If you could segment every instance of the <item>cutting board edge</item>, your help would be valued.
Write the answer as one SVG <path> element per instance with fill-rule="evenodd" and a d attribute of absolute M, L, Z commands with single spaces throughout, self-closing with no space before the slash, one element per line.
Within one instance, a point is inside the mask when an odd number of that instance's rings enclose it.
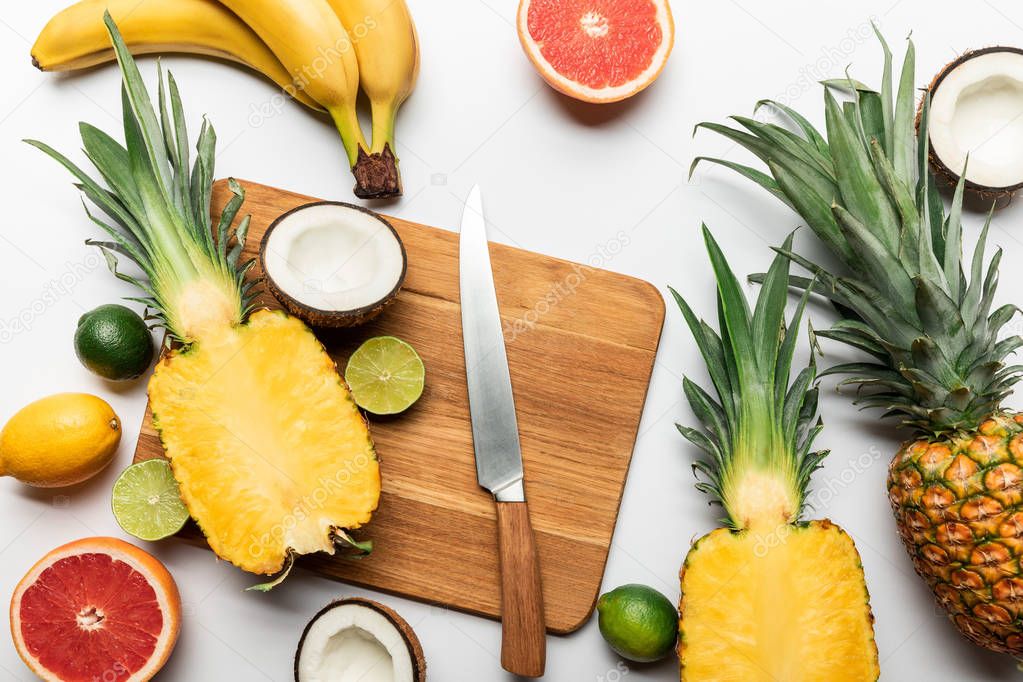
<path fill-rule="evenodd" d="M 631 469 L 639 434 L 639 430 L 649 397 L 650 385 L 658 351 L 663 334 L 666 317 L 666 308 L 664 300 L 655 286 L 646 280 L 635 278 L 648 287 L 661 304 L 659 312 L 659 329 L 656 336 L 655 348 L 650 358 L 649 369 L 646 373 L 647 389 L 640 407 L 640 418 L 637 422 L 631 438 L 632 442 L 632 448 L 629 453 L 625 469 L 625 475 L 621 484 L 615 506 L 614 524 L 605 551 L 601 567 L 601 578 L 594 591 L 587 611 L 577 625 L 563 632 L 558 632 L 554 634 L 565 635 L 570 634 L 579 630 L 591 619 L 596 606 L 605 577 L 611 549 L 614 545 L 614 540 L 617 530 L 625 488 L 628 482 L 628 474 Z"/>
<path fill-rule="evenodd" d="M 394 596 L 428 606 L 463 613 L 500 623 L 500 616 L 486 611 L 425 598 L 412 592 L 377 586 L 368 581 L 348 578 L 341 579 L 324 573 L 309 565 L 309 560 L 316 561 L 319 555 L 313 554 L 297 558 L 295 566 L 308 577 L 325 581 L 335 584 L 341 584 L 368 590 L 382 594 Z M 548 635 L 565 636 L 575 633 L 587 624 L 592 617 L 600 591 L 600 585 L 598 585 L 592 601 L 584 613 L 577 617 L 573 615 L 563 618 L 571 623 L 566 626 L 547 625 Z M 185 528 L 172 538 L 177 541 L 201 550 L 209 551 L 209 546 L 202 532 L 194 521 L 190 521 Z M 259 581 L 261 576 L 245 573 L 255 582 Z"/>

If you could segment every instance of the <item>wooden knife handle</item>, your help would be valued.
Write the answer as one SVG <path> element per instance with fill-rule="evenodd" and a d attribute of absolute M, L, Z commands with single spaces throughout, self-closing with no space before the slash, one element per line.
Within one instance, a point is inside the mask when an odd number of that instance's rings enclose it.
<path fill-rule="evenodd" d="M 535 539 L 529 518 L 528 505 L 524 502 L 497 502 L 498 533 L 502 594 L 502 646 L 501 659 L 502 667 L 509 672 L 526 677 L 540 677 L 544 675 L 546 654 L 546 633 L 540 571 Z"/>

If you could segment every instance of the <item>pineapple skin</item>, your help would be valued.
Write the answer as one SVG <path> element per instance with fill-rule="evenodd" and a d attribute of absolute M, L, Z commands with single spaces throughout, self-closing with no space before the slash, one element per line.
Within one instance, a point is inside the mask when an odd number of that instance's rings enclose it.
<path fill-rule="evenodd" d="M 963 635 L 978 645 L 994 651 L 1023 656 L 1023 429 L 1023 414 L 999 412 L 984 420 L 975 431 L 964 431 L 907 442 L 889 465 L 888 490 L 897 526 L 918 574 L 929 584 L 937 600 Z"/>

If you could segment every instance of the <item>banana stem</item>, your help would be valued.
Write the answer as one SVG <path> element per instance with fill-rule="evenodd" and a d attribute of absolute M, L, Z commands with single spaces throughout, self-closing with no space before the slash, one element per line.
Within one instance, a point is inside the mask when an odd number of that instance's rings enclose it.
<path fill-rule="evenodd" d="M 401 196 L 402 190 L 398 161 L 393 153 L 389 143 L 385 143 L 382 152 L 369 154 L 360 150 L 357 162 L 353 169 L 356 180 L 355 195 L 363 199 L 383 199 Z"/>
<path fill-rule="evenodd" d="M 380 101 L 371 100 L 372 125 L 372 147 L 370 151 L 360 150 L 353 170 L 356 180 L 355 194 L 362 199 L 381 199 L 401 196 L 402 188 L 398 160 L 394 152 L 394 135 L 395 115 L 400 101 L 392 99 Z"/>
<path fill-rule="evenodd" d="M 349 166 L 354 168 L 358 160 L 360 151 L 366 150 L 368 146 L 359 123 L 356 111 L 354 106 L 348 106 L 341 108 L 331 108 L 329 112 L 342 139 L 348 158 Z"/>
<path fill-rule="evenodd" d="M 393 153 L 395 148 L 394 136 L 396 115 L 398 108 L 397 103 L 393 101 L 380 102 L 372 100 L 371 104 L 372 124 L 372 144 L 371 153 L 378 154 L 383 152 L 385 147 L 389 145 Z"/>

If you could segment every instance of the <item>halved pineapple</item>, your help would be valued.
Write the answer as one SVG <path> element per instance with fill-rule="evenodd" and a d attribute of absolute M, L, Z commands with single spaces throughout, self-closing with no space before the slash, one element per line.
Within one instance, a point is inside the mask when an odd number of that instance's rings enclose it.
<path fill-rule="evenodd" d="M 790 268 L 785 256 L 793 242 L 790 234 L 763 280 L 755 307 L 749 306 L 741 285 L 706 226 L 703 234 L 717 280 L 720 332 L 698 317 L 683 298 L 672 290 L 706 364 L 716 396 L 686 378 L 683 383 L 684 392 L 703 429 L 678 426 L 681 433 L 705 454 L 692 465 L 703 477 L 697 488 L 714 496 L 727 513 L 726 526 L 704 536 L 690 548 L 682 567 L 679 636 L 680 679 L 685 682 L 875 682 L 880 675 L 868 595 L 859 556 L 851 538 L 829 520 L 801 522 L 809 480 L 828 452 L 812 450 L 814 439 L 823 427 L 817 416 L 818 390 L 813 362 L 791 379 L 792 359 L 807 298 L 803 298 L 788 324 L 784 316 Z"/>
<path fill-rule="evenodd" d="M 877 679 L 877 666 L 871 614 L 859 556 L 849 535 L 825 519 L 802 526 L 784 525 L 768 533 L 718 529 L 700 539 L 692 548 L 681 571 L 682 594 L 679 650 L 682 681 L 750 682 L 800 681 L 855 682 Z"/>
<path fill-rule="evenodd" d="M 245 325 L 226 328 L 193 344 L 185 354 L 169 354 L 159 363 L 148 387 L 155 423 L 181 488 L 182 496 L 215 552 L 248 572 L 268 574 L 280 571 L 289 549 L 299 554 L 334 551 L 333 529 L 354 529 L 369 521 L 381 493 L 379 468 L 367 425 L 323 347 L 304 323 L 281 312 L 256 311 Z"/>
<path fill-rule="evenodd" d="M 78 187 L 104 214 L 89 216 L 112 240 L 99 243 L 115 276 L 142 289 L 142 301 L 176 344 L 164 355 L 150 382 L 149 393 L 155 421 L 187 506 L 219 557 L 253 573 L 271 574 L 292 566 L 295 556 L 321 551 L 333 553 L 338 540 L 366 552 L 369 543 L 358 543 L 344 532 L 366 523 L 377 506 L 381 488 L 379 469 L 368 427 L 330 357 L 305 324 L 280 312 L 252 311 L 254 281 L 245 277 L 253 262 L 240 260 L 250 219 L 236 220 L 245 196 L 239 184 L 231 180 L 234 195 L 214 227 L 209 211 L 214 171 L 216 135 L 207 121 L 201 129 L 193 165 L 180 95 L 172 77 L 161 78 L 155 108 L 141 76 L 109 13 L 104 16 L 122 72 L 125 144 L 84 123 L 81 127 L 84 150 L 108 186 L 104 187 L 67 158 L 41 142 L 30 142 L 63 164 L 80 181 Z M 138 278 L 118 271 L 118 257 L 128 258 L 142 273 Z M 270 590 L 286 574 L 257 588 Z"/>

